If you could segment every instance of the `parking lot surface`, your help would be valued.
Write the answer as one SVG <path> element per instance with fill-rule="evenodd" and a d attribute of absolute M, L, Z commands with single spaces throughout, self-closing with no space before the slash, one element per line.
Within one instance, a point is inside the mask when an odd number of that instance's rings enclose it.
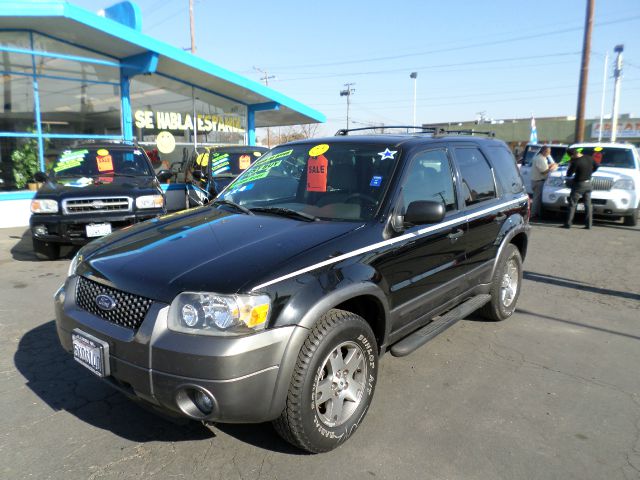
<path fill-rule="evenodd" d="M 236 479 L 418 479 L 640 479 L 640 229 L 611 222 L 597 222 L 592 230 L 558 228 L 558 223 L 534 224 L 525 270 L 525 278 L 516 314 L 502 323 L 488 323 L 472 317 L 457 324 L 406 358 L 383 357 L 372 407 L 357 433 L 344 445 L 328 454 L 308 455 L 294 449 L 279 438 L 270 425 L 219 425 L 211 428 L 195 423 L 177 425 L 145 410 L 101 382 L 60 348 L 55 331 L 52 294 L 65 279 L 70 257 L 54 262 L 38 262 L 32 254 L 28 233 L 22 228 L 0 231 L 0 478 L 77 479 L 179 478 Z"/>

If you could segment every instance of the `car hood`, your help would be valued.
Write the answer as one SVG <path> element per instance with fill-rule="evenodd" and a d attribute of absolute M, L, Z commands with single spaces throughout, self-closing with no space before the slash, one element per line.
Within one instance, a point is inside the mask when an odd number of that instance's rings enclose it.
<path fill-rule="evenodd" d="M 159 185 L 155 177 L 151 176 L 107 176 L 83 177 L 72 177 L 55 179 L 51 179 L 42 186 L 37 193 L 36 198 L 55 198 L 60 199 L 76 197 L 86 197 L 124 195 L 130 196 L 153 189 L 158 189 Z"/>
<path fill-rule="evenodd" d="M 260 278 L 283 265 L 288 260 L 314 247 L 343 235 L 357 228 L 360 224 L 337 222 L 308 222 L 269 215 L 255 215 L 237 214 L 211 207 L 203 207 L 169 215 L 122 230 L 86 245 L 80 252 L 83 258 L 77 273 L 102 279 L 121 290 L 168 303 L 179 293 L 185 291 L 206 291 L 220 293 L 236 293 L 254 278 Z"/>

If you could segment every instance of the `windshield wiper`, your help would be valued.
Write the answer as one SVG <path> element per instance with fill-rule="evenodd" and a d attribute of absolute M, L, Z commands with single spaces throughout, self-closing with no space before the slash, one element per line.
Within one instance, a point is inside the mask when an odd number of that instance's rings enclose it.
<path fill-rule="evenodd" d="M 255 212 L 261 212 L 284 216 L 290 218 L 294 218 L 310 222 L 318 220 L 318 218 L 310 214 L 283 207 L 255 207 L 250 209 Z"/>
<path fill-rule="evenodd" d="M 239 211 L 248 215 L 255 215 L 251 210 L 232 201 L 224 199 L 219 199 L 212 202 L 212 205 L 225 205 L 230 206 L 234 208 Z"/>

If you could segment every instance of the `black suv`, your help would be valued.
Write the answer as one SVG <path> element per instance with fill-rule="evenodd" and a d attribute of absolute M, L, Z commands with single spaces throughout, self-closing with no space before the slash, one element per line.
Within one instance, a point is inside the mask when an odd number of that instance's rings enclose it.
<path fill-rule="evenodd" d="M 32 200 L 30 224 L 34 251 L 40 258 L 53 259 L 58 258 L 61 244 L 82 245 L 96 238 L 109 234 L 113 230 L 155 217 L 166 212 L 164 195 L 158 179 L 167 179 L 172 175 L 167 170 L 156 175 L 144 150 L 132 144 L 120 143 L 99 143 L 91 142 L 63 151 L 54 162 L 48 174 L 38 172 L 35 179 L 44 183 Z"/>
<path fill-rule="evenodd" d="M 88 369 L 128 395 L 165 412 L 207 422 L 274 422 L 277 432 L 294 445 L 311 452 L 329 451 L 345 441 L 363 420 L 374 393 L 381 354 L 406 355 L 478 308 L 489 320 L 504 320 L 514 312 L 522 282 L 522 262 L 527 250 L 529 201 L 512 154 L 502 141 L 448 132 L 434 134 L 350 136 L 343 131 L 337 137 L 288 143 L 272 149 L 235 180 L 212 203 L 114 233 L 83 247 L 71 263 L 68 279 L 55 295 L 57 332 L 63 347 Z"/>

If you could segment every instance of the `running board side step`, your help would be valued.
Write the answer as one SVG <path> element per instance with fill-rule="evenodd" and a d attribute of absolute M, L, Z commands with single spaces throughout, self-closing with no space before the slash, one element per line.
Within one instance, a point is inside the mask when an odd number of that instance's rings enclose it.
<path fill-rule="evenodd" d="M 408 355 L 427 342 L 476 310 L 488 303 L 491 299 L 491 294 L 481 294 L 470 298 L 445 314 L 439 317 L 435 317 L 433 321 L 393 345 L 390 351 L 393 356 L 400 357 Z"/>

